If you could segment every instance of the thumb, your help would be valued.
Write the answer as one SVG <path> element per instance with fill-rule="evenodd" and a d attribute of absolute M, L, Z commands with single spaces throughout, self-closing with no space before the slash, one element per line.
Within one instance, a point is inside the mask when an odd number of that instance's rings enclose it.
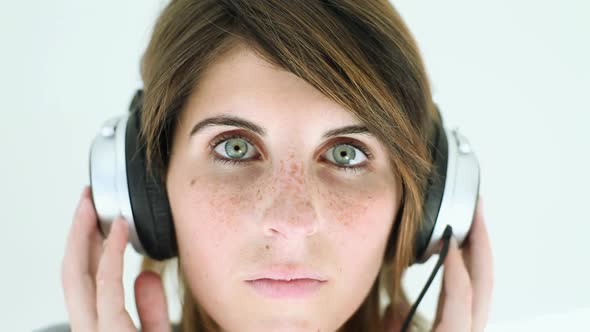
<path fill-rule="evenodd" d="M 472 313 L 471 314 L 472 295 L 471 284 L 468 272 L 462 260 L 461 254 L 455 237 L 452 236 L 448 252 L 444 262 L 444 267 L 443 282 L 441 294 L 445 299 L 439 301 L 443 307 L 436 310 L 441 314 L 437 319 L 436 332 L 451 331 L 470 331 L 471 327 Z"/>
<path fill-rule="evenodd" d="M 134 284 L 136 305 L 141 325 L 141 330 L 145 332 L 170 332 L 171 328 L 168 313 L 167 303 L 162 282 L 160 277 L 157 273 L 150 271 L 142 271 L 136 279 Z"/>

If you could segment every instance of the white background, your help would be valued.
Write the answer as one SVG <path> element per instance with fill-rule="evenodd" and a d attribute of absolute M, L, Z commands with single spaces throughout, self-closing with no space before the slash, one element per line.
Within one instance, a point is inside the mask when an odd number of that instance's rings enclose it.
<path fill-rule="evenodd" d="M 530 331 L 587 330 L 590 323 L 590 274 L 587 243 L 590 226 L 588 214 L 590 157 L 589 106 L 586 96 L 590 86 L 590 4 L 586 1 L 445 1 L 405 0 L 394 2 L 416 38 L 432 82 L 434 94 L 448 125 L 459 126 L 477 151 L 482 169 L 481 193 L 485 201 L 485 214 L 494 252 L 496 276 L 488 331 Z M 0 330 L 24 331 L 67 320 L 60 282 L 60 267 L 67 233 L 80 191 L 88 181 L 88 154 L 90 144 L 103 120 L 125 113 L 134 89 L 140 86 L 139 63 L 156 17 L 167 1 L 67 1 L 1 1 L 0 6 L 0 148 L 0 200 L 2 267 L 0 290 Z M 126 305 L 137 323 L 132 286 L 140 258 L 129 246 L 125 255 Z M 404 281 L 411 294 L 416 297 L 435 263 L 433 258 L 424 265 L 411 268 Z M 429 317 L 434 314 L 442 269 L 419 308 Z M 176 320 L 178 307 L 171 303 L 172 318 Z"/>

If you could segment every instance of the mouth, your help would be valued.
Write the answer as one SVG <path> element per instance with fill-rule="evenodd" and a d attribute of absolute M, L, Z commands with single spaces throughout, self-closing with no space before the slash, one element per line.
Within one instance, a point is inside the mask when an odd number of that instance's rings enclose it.
<path fill-rule="evenodd" d="M 327 281 L 323 281 L 315 279 L 307 278 L 285 280 L 265 278 L 250 280 L 246 280 L 247 284 L 260 294 L 266 297 L 275 298 L 303 298 L 312 295 L 318 291 Z"/>

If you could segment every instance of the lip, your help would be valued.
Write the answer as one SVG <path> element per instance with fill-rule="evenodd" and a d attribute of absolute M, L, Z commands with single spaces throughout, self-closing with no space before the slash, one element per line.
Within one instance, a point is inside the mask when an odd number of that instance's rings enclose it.
<path fill-rule="evenodd" d="M 311 295 L 318 290 L 321 286 L 327 282 L 327 278 L 323 274 L 305 266 L 292 264 L 282 265 L 275 264 L 266 269 L 248 276 L 245 281 L 250 286 L 259 293 L 267 297 L 276 298 L 299 298 Z"/>
<path fill-rule="evenodd" d="M 252 281 L 260 279 L 269 279 L 277 281 L 289 281 L 299 279 L 309 279 L 322 282 L 327 281 L 327 278 L 321 273 L 309 268 L 299 265 L 274 265 L 262 271 L 249 275 L 246 279 L 246 281 Z"/>
<path fill-rule="evenodd" d="M 259 279 L 255 280 L 245 281 L 259 293 L 270 298 L 300 298 L 308 296 L 316 292 L 327 281 L 321 281 L 314 279 L 295 279 L 290 281 L 267 279 Z"/>

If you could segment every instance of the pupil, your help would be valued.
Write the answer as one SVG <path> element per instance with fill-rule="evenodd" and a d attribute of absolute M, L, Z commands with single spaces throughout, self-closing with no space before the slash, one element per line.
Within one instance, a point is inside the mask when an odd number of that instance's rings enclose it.
<path fill-rule="evenodd" d="M 345 164 L 349 164 L 351 160 L 354 160 L 355 156 L 355 152 L 351 148 L 351 146 L 346 144 L 342 144 L 337 147 L 333 152 L 333 156 L 337 161 L 337 162 Z"/>
<path fill-rule="evenodd" d="M 233 158 L 239 158 L 243 156 L 246 152 L 247 151 L 247 147 L 246 145 L 241 143 L 240 140 L 236 139 L 232 139 L 232 140 L 225 144 L 225 150 L 228 155 Z"/>

